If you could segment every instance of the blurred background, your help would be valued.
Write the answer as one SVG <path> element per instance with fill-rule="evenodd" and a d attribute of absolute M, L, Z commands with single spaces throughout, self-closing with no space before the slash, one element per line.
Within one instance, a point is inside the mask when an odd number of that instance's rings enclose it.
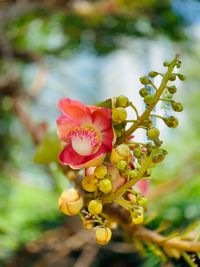
<path fill-rule="evenodd" d="M 56 161 L 59 148 L 55 132 L 56 128 L 55 120 L 59 114 L 56 102 L 62 97 L 68 97 L 80 100 L 88 104 L 93 104 L 107 98 L 123 94 L 130 97 L 140 112 L 145 108 L 138 92 L 140 88 L 139 77 L 152 70 L 163 71 L 162 62 L 171 60 L 178 52 L 183 63 L 181 71 L 188 79 L 183 83 L 177 82 L 178 92 L 175 96 L 175 100 L 182 101 L 185 110 L 179 117 L 179 128 L 170 130 L 163 126 L 162 122 L 154 121 L 160 126 L 164 146 L 169 153 L 165 161 L 153 171 L 149 200 L 149 228 L 160 227 L 173 233 L 195 225 L 195 231 L 200 235 L 200 171 L 200 102 L 200 0 L 92 0 L 31 0 L 0 0 L 0 169 L 0 266 L 19 267 L 51 267 L 55 266 L 96 267 L 105 266 L 109 267 L 136 266 L 146 267 L 167 266 L 189 266 L 184 259 L 168 260 L 150 244 L 145 252 L 139 254 L 120 230 L 116 230 L 112 243 L 105 247 L 101 248 L 80 239 L 81 226 L 78 219 L 67 218 L 58 212 L 57 203 L 58 196 L 70 183 L 58 168 Z M 166 104 L 159 107 L 158 113 L 167 115 L 173 113 Z M 135 135 L 140 141 L 146 138 L 142 132 Z M 122 242 L 127 239 L 127 244 Z"/>

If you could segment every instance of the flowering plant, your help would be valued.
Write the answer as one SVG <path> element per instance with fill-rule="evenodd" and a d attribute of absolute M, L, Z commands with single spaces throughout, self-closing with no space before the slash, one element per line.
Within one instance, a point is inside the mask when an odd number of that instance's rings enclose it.
<path fill-rule="evenodd" d="M 105 101 L 100 103 L 95 106 L 90 105 L 88 106 L 78 101 L 64 98 L 59 101 L 58 105 L 63 114 L 57 119 L 58 135 L 64 144 L 64 148 L 61 152 L 59 157 L 61 165 L 67 165 L 71 168 L 66 172 L 69 178 L 73 177 L 74 187 L 62 193 L 59 199 L 59 208 L 64 214 L 72 216 L 78 214 L 83 222 L 84 229 L 95 229 L 96 242 L 101 245 L 107 244 L 111 238 L 113 229 L 118 225 L 133 230 L 136 236 L 144 241 L 152 241 L 156 243 L 166 251 L 171 257 L 173 251 L 169 249 L 169 242 L 165 238 L 155 234 L 150 234 L 149 230 L 138 225 L 143 224 L 148 220 L 147 211 L 147 194 L 152 168 L 165 159 L 167 152 L 163 147 L 163 143 L 160 138 L 160 130 L 154 126 L 152 118 L 155 117 L 161 119 L 168 127 L 173 128 L 178 127 L 178 119 L 173 116 L 165 117 L 152 113 L 158 102 L 162 101 L 170 103 L 172 109 L 176 112 L 181 112 L 183 108 L 182 104 L 174 101 L 173 96 L 177 91 L 176 86 L 172 84 L 178 77 L 181 81 L 185 79 L 183 75 L 174 71 L 174 68 L 180 68 L 181 62 L 177 56 L 172 62 L 163 64 L 167 69 L 165 75 L 156 71 L 151 71 L 148 76 L 141 77 L 140 81 L 143 86 L 139 92 L 146 106 L 144 112 L 140 115 L 134 104 L 127 97 L 122 95 Z M 178 251 L 195 251 L 199 248 L 199 244 L 192 250 L 189 242 L 184 241 L 184 244 L 179 240 L 175 242 L 171 240 L 170 246 Z M 139 142 L 133 137 L 133 133 L 138 129 L 143 129 L 146 133 L 148 141 L 144 143 Z M 134 115 L 133 119 L 127 119 L 127 107 L 132 108 Z M 159 87 L 154 82 L 154 78 L 159 75 L 162 78 Z"/>

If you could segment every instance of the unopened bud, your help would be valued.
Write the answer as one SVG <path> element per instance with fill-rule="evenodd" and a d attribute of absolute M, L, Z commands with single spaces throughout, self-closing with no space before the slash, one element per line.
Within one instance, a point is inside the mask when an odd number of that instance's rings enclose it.
<path fill-rule="evenodd" d="M 158 138 L 160 134 L 159 130 L 157 128 L 153 127 L 151 128 L 147 131 L 147 135 L 150 140 L 154 140 Z"/>
<path fill-rule="evenodd" d="M 176 117 L 172 116 L 169 117 L 164 119 L 165 124 L 169 127 L 172 128 L 176 128 L 178 125 L 178 119 Z"/>
<path fill-rule="evenodd" d="M 173 102 L 172 100 L 171 105 L 174 111 L 179 112 L 183 111 L 183 105 L 180 103 L 178 103 L 174 101 Z"/>
<path fill-rule="evenodd" d="M 139 95 L 140 93 L 141 97 L 146 97 L 144 96 L 148 95 L 148 93 L 149 93 L 147 88 L 141 88 L 139 92 Z"/>
<path fill-rule="evenodd" d="M 180 74 L 177 75 L 180 80 L 183 81 L 186 79 L 184 75 Z"/>
<path fill-rule="evenodd" d="M 153 78 L 157 76 L 159 73 L 155 71 L 150 71 L 149 74 L 149 76 Z"/>
<path fill-rule="evenodd" d="M 135 149 L 134 149 L 133 153 L 136 158 L 140 158 L 143 154 L 142 150 L 140 149 L 142 148 L 137 148 Z"/>
<path fill-rule="evenodd" d="M 137 171 L 133 170 L 130 170 L 129 173 L 130 178 L 134 179 L 134 177 L 135 179 L 138 175 Z"/>
<path fill-rule="evenodd" d="M 76 189 L 72 188 L 67 191 L 64 191 L 59 198 L 58 203 L 60 211 L 67 215 L 72 216 L 78 214 L 81 209 L 83 205 L 83 199 L 80 194 Z"/>
<path fill-rule="evenodd" d="M 167 88 L 169 92 L 169 93 L 174 94 L 178 91 L 177 90 L 176 86 L 171 86 L 167 87 Z"/>
<path fill-rule="evenodd" d="M 176 75 L 175 74 L 171 74 L 169 78 L 170 81 L 175 81 L 176 79 Z"/>
<path fill-rule="evenodd" d="M 106 194 L 107 194 L 112 191 L 112 181 L 111 183 L 110 179 L 106 178 L 99 181 L 99 190 Z"/>
<path fill-rule="evenodd" d="M 154 99 L 153 96 L 148 94 L 148 96 L 147 94 L 144 98 L 144 101 L 146 105 L 152 105 L 154 103 Z"/>
<path fill-rule="evenodd" d="M 125 170 L 125 169 L 127 166 L 127 162 L 123 160 L 121 160 L 117 162 L 117 168 L 120 170 Z"/>
<path fill-rule="evenodd" d="M 89 212 L 94 215 L 100 214 L 102 211 L 103 206 L 102 206 L 101 202 L 100 202 L 97 200 L 93 200 L 89 202 L 88 209 Z"/>
<path fill-rule="evenodd" d="M 105 245 L 106 244 L 110 241 L 112 234 L 111 230 L 109 229 L 111 228 L 105 227 L 99 227 L 96 231 L 96 242 L 101 245 Z"/>
<path fill-rule="evenodd" d="M 96 177 L 93 175 L 89 175 L 85 177 L 84 177 L 82 181 L 82 185 L 85 190 L 89 192 L 93 192 L 97 190 L 98 185 L 98 181 Z"/>
<path fill-rule="evenodd" d="M 127 162 L 130 162 L 131 158 L 131 153 L 130 149 L 127 145 L 123 144 L 120 145 L 112 149 L 111 155 L 110 158 L 111 163 L 116 164 L 118 161 L 123 160 Z"/>
<path fill-rule="evenodd" d="M 142 224 L 144 219 L 144 216 L 142 215 L 137 215 L 137 216 L 132 218 L 132 223 L 135 224 Z"/>
<path fill-rule="evenodd" d="M 120 97 L 119 95 L 116 99 L 116 104 L 118 107 L 122 107 L 125 108 L 129 106 L 129 100 L 126 96 L 122 95 Z"/>
<path fill-rule="evenodd" d="M 96 167 L 94 171 L 95 176 L 100 179 L 103 179 L 107 173 L 107 169 L 104 165 L 100 165 Z"/>
<path fill-rule="evenodd" d="M 84 229 L 90 230 L 91 229 L 95 226 L 94 225 L 92 221 L 93 220 L 85 220 L 83 224 Z"/>
<path fill-rule="evenodd" d="M 144 76 L 140 78 L 140 82 L 145 85 L 148 84 L 149 84 L 150 81 L 149 81 L 148 77 Z"/>
<path fill-rule="evenodd" d="M 148 199 L 145 197 L 140 197 L 142 198 L 138 199 L 138 204 L 142 206 L 146 206 L 148 202 Z"/>
<path fill-rule="evenodd" d="M 117 123 L 121 123 L 126 120 L 127 116 L 127 114 L 126 110 L 122 107 L 116 107 L 118 108 L 114 108 L 112 111 L 112 120 Z"/>

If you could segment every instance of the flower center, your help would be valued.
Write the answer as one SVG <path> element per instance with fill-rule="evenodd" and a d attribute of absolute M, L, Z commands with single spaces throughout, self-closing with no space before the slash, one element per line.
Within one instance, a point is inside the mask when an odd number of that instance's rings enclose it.
<path fill-rule="evenodd" d="M 86 127 L 82 127 L 71 130 L 69 134 L 71 138 L 72 146 L 73 148 L 79 155 L 86 156 L 96 153 L 100 147 L 102 143 L 102 140 L 100 132 L 95 129 L 94 127 L 90 126 L 84 126 Z"/>

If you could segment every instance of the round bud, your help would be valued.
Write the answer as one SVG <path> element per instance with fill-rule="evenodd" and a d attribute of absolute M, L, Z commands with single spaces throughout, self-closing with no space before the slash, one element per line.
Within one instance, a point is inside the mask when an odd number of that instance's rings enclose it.
<path fill-rule="evenodd" d="M 170 81 L 175 81 L 176 79 L 176 75 L 175 74 L 171 74 L 169 78 Z"/>
<path fill-rule="evenodd" d="M 145 85 L 148 84 L 149 84 L 149 80 L 148 77 L 144 76 L 140 78 L 140 82 Z"/>
<path fill-rule="evenodd" d="M 152 105 L 154 103 L 154 99 L 153 96 L 148 94 L 148 96 L 147 94 L 144 98 L 144 101 L 146 105 Z"/>
<path fill-rule="evenodd" d="M 117 167 L 118 169 L 123 171 L 123 169 L 124 171 L 127 166 L 127 162 L 123 160 L 121 160 L 117 162 Z"/>
<path fill-rule="evenodd" d="M 138 148 L 134 149 L 133 153 L 136 158 L 140 158 L 142 155 L 143 154 L 141 148 Z"/>
<path fill-rule="evenodd" d="M 106 178 L 99 181 L 99 190 L 106 194 L 107 194 L 112 191 L 112 181 L 111 183 L 110 179 Z"/>
<path fill-rule="evenodd" d="M 96 167 L 94 171 L 95 176 L 100 179 L 104 178 L 107 173 L 107 169 L 104 165 L 100 165 Z"/>
<path fill-rule="evenodd" d="M 180 80 L 183 81 L 186 79 L 184 75 L 180 74 L 177 75 Z"/>
<path fill-rule="evenodd" d="M 144 219 L 143 215 L 137 215 L 137 216 L 132 218 L 132 223 L 135 224 L 142 224 Z"/>
<path fill-rule="evenodd" d="M 58 203 L 60 211 L 65 214 L 71 216 L 78 214 L 81 209 L 83 205 L 83 199 L 80 194 L 76 189 L 72 188 L 67 191 L 64 191 L 59 198 Z"/>
<path fill-rule="evenodd" d="M 89 175 L 85 177 L 84 177 L 82 181 L 82 185 L 85 190 L 89 192 L 93 192 L 97 190 L 98 186 L 98 182 L 97 178 L 93 175 Z"/>
<path fill-rule="evenodd" d="M 159 73 L 155 71 L 151 71 L 150 73 L 149 71 L 149 76 L 153 78 L 157 76 Z"/>
<path fill-rule="evenodd" d="M 148 199 L 145 197 L 140 197 L 142 198 L 138 199 L 138 204 L 142 206 L 146 206 L 148 202 Z"/>
<path fill-rule="evenodd" d="M 91 201 L 90 201 L 88 206 L 88 210 L 92 215 L 96 215 L 101 213 L 102 211 L 103 206 L 102 205 L 98 200 L 93 200 Z"/>
<path fill-rule="evenodd" d="M 137 171 L 133 170 L 130 170 L 129 173 L 130 178 L 134 179 L 134 177 L 135 179 L 138 175 Z"/>
<path fill-rule="evenodd" d="M 114 148 L 113 148 L 111 153 L 110 160 L 112 164 L 116 164 L 119 161 L 123 160 L 127 162 L 130 162 L 131 158 L 131 153 L 130 149 L 127 145 L 123 144 L 122 144 L 118 146 Z"/>
<path fill-rule="evenodd" d="M 148 95 L 148 93 L 149 93 L 147 88 L 141 88 L 139 92 L 139 95 L 140 93 L 141 97 L 146 97 L 144 96 Z"/>
<path fill-rule="evenodd" d="M 174 111 L 179 112 L 183 111 L 183 107 L 181 103 L 178 103 L 174 101 L 173 102 L 172 100 L 171 105 Z"/>
<path fill-rule="evenodd" d="M 151 128 L 147 131 L 147 135 L 150 140 L 154 140 L 158 138 L 160 134 L 159 130 L 157 128 L 153 127 Z"/>
<path fill-rule="evenodd" d="M 169 127 L 172 128 L 176 128 L 178 125 L 178 119 L 176 117 L 172 116 L 169 117 L 164 119 L 165 124 Z"/>
<path fill-rule="evenodd" d="M 169 92 L 169 93 L 174 94 L 175 94 L 177 90 L 176 86 L 172 85 L 174 86 L 167 87 L 167 88 Z"/>
<path fill-rule="evenodd" d="M 101 245 L 105 245 L 106 244 L 110 241 L 112 234 L 111 230 L 109 229 L 111 228 L 105 227 L 99 227 L 96 231 L 95 238 L 96 236 L 96 242 Z"/>
<path fill-rule="evenodd" d="M 116 107 L 118 108 L 114 108 L 112 111 L 112 118 L 113 122 L 120 123 L 121 123 L 126 120 L 127 116 L 127 114 L 126 110 L 122 107 Z"/>
<path fill-rule="evenodd" d="M 116 99 L 116 104 L 118 107 L 122 107 L 125 108 L 129 106 L 129 100 L 126 96 L 122 95 L 120 97 L 119 95 Z"/>
<path fill-rule="evenodd" d="M 91 221 L 93 220 L 85 220 L 83 224 L 83 228 L 89 230 L 93 228 L 94 226 L 93 222 Z"/>

